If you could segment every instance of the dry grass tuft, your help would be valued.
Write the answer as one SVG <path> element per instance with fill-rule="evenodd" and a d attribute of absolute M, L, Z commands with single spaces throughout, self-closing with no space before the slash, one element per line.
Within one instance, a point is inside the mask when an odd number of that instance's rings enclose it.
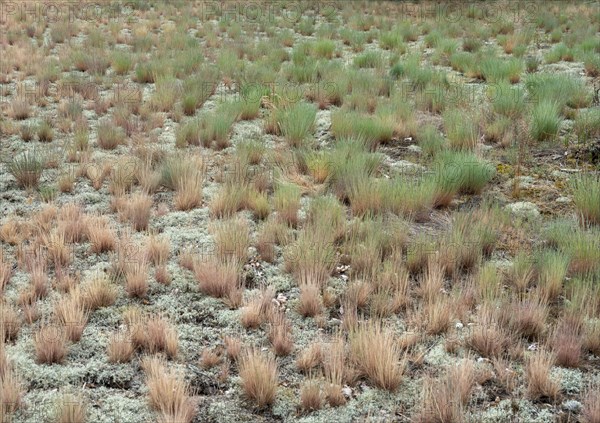
<path fill-rule="evenodd" d="M 0 341 L 0 396 L 1 400 L 0 405 L 0 417 L 6 418 L 8 417 L 23 405 L 22 399 L 23 395 L 23 387 L 21 379 L 14 371 L 13 364 L 6 355 L 5 341 L 3 337 Z M 4 332 L 3 322 L 0 320 L 0 332 Z M 9 418 L 5 421 L 11 422 L 12 420 Z"/>
<path fill-rule="evenodd" d="M 65 329 L 60 325 L 44 323 L 34 335 L 34 344 L 36 356 L 36 361 L 41 364 L 62 363 L 68 352 L 67 345 L 68 339 Z"/>
<path fill-rule="evenodd" d="M 298 313 L 305 317 L 314 317 L 321 314 L 323 310 L 323 303 L 320 290 L 321 289 L 318 284 L 311 281 L 307 281 L 300 284 L 300 301 L 297 308 Z"/>
<path fill-rule="evenodd" d="M 117 332 L 112 334 L 109 339 L 109 343 L 107 349 L 108 361 L 111 363 L 125 363 L 130 361 L 133 354 L 135 350 L 132 342 L 128 334 L 124 333 Z"/>
<path fill-rule="evenodd" d="M 314 379 L 309 379 L 304 381 L 301 387 L 300 394 L 300 402 L 302 409 L 306 412 L 314 411 L 321 409 L 323 401 L 323 393 L 321 388 L 321 384 L 318 380 Z"/>
<path fill-rule="evenodd" d="M 203 181 L 204 175 L 199 172 L 194 174 L 182 176 L 176 183 L 176 193 L 174 197 L 174 205 L 177 210 L 185 211 L 193 209 L 200 206 L 202 204 L 203 192 Z"/>
<path fill-rule="evenodd" d="M 346 403 L 346 399 L 342 391 L 343 384 L 347 376 L 348 370 L 346 360 L 345 344 L 342 336 L 338 334 L 331 341 L 328 345 L 328 349 L 324 351 L 323 358 L 323 368 L 326 381 L 325 390 L 325 396 L 330 406 L 334 407 L 342 405 Z"/>
<path fill-rule="evenodd" d="M 596 385 L 589 387 L 584 397 L 582 415 L 582 421 L 585 423 L 600 423 L 600 386 Z"/>
<path fill-rule="evenodd" d="M 3 342 L 5 340 L 11 341 L 16 339 L 20 331 L 22 323 L 21 319 L 17 310 L 9 303 L 0 302 L 0 342 Z"/>
<path fill-rule="evenodd" d="M 3 292 L 5 288 L 9 282 L 12 276 L 12 265 L 4 259 L 4 252 L 0 249 L 0 292 Z"/>
<path fill-rule="evenodd" d="M 164 422 L 190 423 L 194 418 L 196 414 L 196 407 L 191 397 L 190 388 L 180 373 L 173 369 L 168 369 L 166 365 L 161 359 L 154 357 L 147 357 L 142 360 L 142 366 L 146 374 L 146 382 L 149 392 L 149 400 L 151 407 L 159 413 L 159 421 Z"/>
<path fill-rule="evenodd" d="M 444 269 L 434 260 L 430 258 L 427 270 L 419 279 L 419 289 L 418 291 L 421 297 L 427 302 L 432 302 L 440 295 L 444 287 Z"/>
<path fill-rule="evenodd" d="M 223 339 L 227 356 L 231 361 L 237 361 L 241 353 L 242 345 L 241 341 L 237 338 L 229 336 L 225 336 Z"/>
<path fill-rule="evenodd" d="M 110 271 L 111 275 L 116 278 L 120 278 L 124 276 L 126 271 L 132 261 L 137 261 L 139 254 L 139 248 L 133 241 L 131 232 L 129 228 L 127 228 L 118 236 L 115 252 L 111 254 L 110 260 L 111 264 Z"/>
<path fill-rule="evenodd" d="M 222 362 L 222 358 L 218 351 L 214 349 L 205 348 L 202 352 L 199 362 L 200 366 L 204 369 L 208 369 L 214 367 L 218 365 Z"/>
<path fill-rule="evenodd" d="M 152 198 L 144 193 L 136 193 L 131 195 L 127 202 L 123 204 L 123 206 L 120 211 L 121 214 L 124 219 L 129 220 L 134 230 L 139 231 L 147 230 L 151 214 Z"/>
<path fill-rule="evenodd" d="M 190 248 L 183 248 L 181 252 L 178 257 L 180 257 L 179 258 L 178 262 L 181 267 L 190 271 L 194 271 L 194 268 L 195 258 Z"/>
<path fill-rule="evenodd" d="M 89 314 L 85 306 L 85 301 L 79 288 L 74 288 L 67 297 L 61 299 L 54 305 L 54 312 L 57 320 L 57 324 L 61 325 L 65 330 L 67 339 L 72 342 L 78 342 L 81 338 L 89 317 Z"/>
<path fill-rule="evenodd" d="M 55 269 L 59 271 L 63 268 L 70 264 L 73 257 L 70 249 L 67 244 L 65 236 L 62 231 L 53 230 L 48 234 L 42 234 L 39 239 L 41 244 L 47 255 L 48 262 L 53 264 Z"/>
<path fill-rule="evenodd" d="M 371 321 L 367 323 L 359 324 L 355 330 L 349 334 L 350 360 L 363 376 L 367 377 L 370 382 L 379 388 L 391 391 L 395 391 L 401 383 L 407 362 L 406 357 L 402 359 L 399 345 L 392 330 L 378 322 Z"/>
<path fill-rule="evenodd" d="M 246 396 L 253 401 L 260 408 L 270 406 L 276 398 L 278 382 L 278 373 L 277 364 L 274 358 L 254 349 L 249 349 L 242 353 L 239 359 L 239 373 L 242 383 L 242 387 Z"/>
<path fill-rule="evenodd" d="M 473 326 L 465 342 L 469 347 L 483 356 L 488 358 L 499 357 L 504 353 L 511 343 L 509 332 L 499 324 L 494 314 L 494 309 L 486 303 L 481 306 L 478 315 L 478 321 L 477 325 Z"/>
<path fill-rule="evenodd" d="M 82 295 L 83 302 L 87 310 L 93 311 L 103 307 L 108 307 L 115 303 L 118 294 L 117 287 L 109 281 L 107 277 L 103 275 L 96 275 L 91 281 L 84 285 Z"/>
<path fill-rule="evenodd" d="M 600 357 L 600 321 L 596 320 L 597 321 L 589 321 L 585 323 L 584 330 L 584 342 L 583 346 L 585 350 L 591 352 L 596 355 Z"/>
<path fill-rule="evenodd" d="M 239 272 L 239 267 L 237 262 L 231 260 L 223 262 L 212 256 L 207 257 L 197 257 L 195 261 L 193 270 L 201 292 L 216 298 L 224 298 L 232 308 L 237 308 L 241 304 L 242 282 Z"/>
<path fill-rule="evenodd" d="M 24 234 L 23 231 L 25 227 L 24 223 L 18 220 L 12 217 L 0 226 L 0 240 L 10 245 L 16 245 L 20 243 Z"/>
<path fill-rule="evenodd" d="M 148 289 L 148 274 L 149 266 L 147 260 L 143 255 L 139 254 L 137 260 L 127 263 L 124 273 L 125 275 L 125 290 L 130 297 L 135 297 L 142 298 L 146 296 Z"/>
<path fill-rule="evenodd" d="M 463 406 L 460 401 L 457 401 L 452 387 L 448 385 L 448 377 L 441 380 L 437 380 L 428 376 L 424 379 L 421 403 L 421 408 L 417 416 L 416 421 L 420 423 L 465 423 L 465 419 Z"/>
<path fill-rule="evenodd" d="M 260 295 L 256 293 L 246 300 L 244 307 L 241 310 L 241 321 L 243 326 L 247 329 L 253 329 L 257 328 L 267 319 L 269 311 L 272 306 L 272 300 L 274 296 L 274 291 L 271 287 L 261 289 Z"/>
<path fill-rule="evenodd" d="M 474 362 L 468 358 L 455 365 L 450 367 L 447 374 L 448 386 L 453 387 L 453 391 L 461 404 L 465 405 L 468 403 L 471 392 L 476 381 L 476 370 Z"/>
<path fill-rule="evenodd" d="M 166 265 L 161 265 L 155 269 L 155 278 L 157 282 L 161 284 L 166 286 L 170 285 L 172 280 L 171 276 L 168 271 Z"/>
<path fill-rule="evenodd" d="M 527 387 L 527 396 L 532 400 L 556 400 L 560 394 L 560 387 L 558 383 L 550 378 L 550 371 L 555 362 L 555 356 L 549 352 L 544 350 L 540 350 L 527 357 L 525 365 L 525 372 Z"/>
<path fill-rule="evenodd" d="M 148 260 L 155 266 L 160 266 L 164 265 L 167 261 L 170 255 L 170 243 L 169 239 L 165 236 L 158 236 L 152 233 L 147 239 L 147 248 L 146 252 Z"/>
<path fill-rule="evenodd" d="M 322 363 L 324 353 L 322 349 L 322 344 L 319 342 L 313 342 L 305 349 L 301 353 L 298 357 L 296 361 L 296 365 L 298 369 L 304 373 L 307 373 Z"/>
<path fill-rule="evenodd" d="M 244 183 L 239 184 L 228 182 L 222 187 L 212 200 L 209 207 L 210 209 L 211 215 L 219 218 L 230 217 L 234 215 L 238 211 L 243 209 L 247 203 L 248 191 L 248 185 Z"/>
<path fill-rule="evenodd" d="M 248 223 L 246 219 L 240 217 L 222 221 L 215 224 L 213 231 L 216 245 L 216 254 L 221 261 L 235 261 L 242 264 L 246 262 L 248 257 L 248 248 L 250 243 L 250 239 Z"/>
<path fill-rule="evenodd" d="M 580 366 L 581 362 L 584 343 L 583 332 L 583 323 L 582 318 L 574 314 L 565 314 L 558 322 L 550 338 L 550 344 L 555 355 L 556 359 L 556 364 L 563 367 L 568 367 L 575 368 Z"/>
<path fill-rule="evenodd" d="M 517 299 L 510 302 L 502 311 L 508 314 L 502 318 L 508 322 L 509 326 L 514 332 L 527 339 L 531 340 L 540 338 L 546 329 L 546 323 L 549 312 L 546 300 L 534 293 L 528 298 Z"/>
<path fill-rule="evenodd" d="M 428 334 L 433 335 L 437 335 L 445 333 L 449 328 L 452 316 L 452 308 L 449 300 L 448 300 L 440 294 L 438 297 L 426 303 L 423 308 L 421 320 L 425 323 L 425 329 Z"/>
<path fill-rule="evenodd" d="M 152 315 L 148 316 L 139 309 L 134 307 L 127 310 L 124 314 L 124 320 L 127 325 L 132 345 L 137 349 L 145 351 L 152 354 L 163 353 L 169 358 L 176 357 L 178 350 L 178 337 L 175 327 L 171 325 L 167 319 L 159 315 Z"/>
<path fill-rule="evenodd" d="M 76 242 L 78 243 L 84 241 L 88 232 L 88 216 L 83 211 L 79 205 L 70 203 L 71 204 L 65 204 L 60 210 L 58 216 L 60 230 L 63 232 L 65 241 L 71 243 Z"/>
<path fill-rule="evenodd" d="M 268 314 L 269 328 L 268 336 L 274 351 L 277 356 L 285 356 L 290 354 L 293 348 L 293 340 L 291 332 L 291 326 L 286 317 L 284 312 L 271 309 Z"/>
<path fill-rule="evenodd" d="M 15 373 L 13 369 L 7 369 L 2 373 L 0 373 L 0 396 L 2 400 L 0 404 L 0 416 L 6 418 L 23 406 L 23 394 L 24 394 L 22 381 Z M 1 421 L 11 422 L 13 421 L 9 418 Z M 0 353 L 4 353 L 2 350 Z"/>
<path fill-rule="evenodd" d="M 454 422 L 458 423 L 464 421 L 464 408 L 468 403 L 471 392 L 476 380 L 476 371 L 473 361 L 466 359 L 456 365 L 451 365 L 444 376 L 437 380 L 427 377 L 424 381 L 422 403 L 420 413 L 418 417 L 418 421 L 423 422 Z"/>
<path fill-rule="evenodd" d="M 91 252 L 98 254 L 105 252 L 112 251 L 116 248 L 117 241 L 114 229 L 111 227 L 107 218 L 103 216 L 98 216 L 89 219 L 87 229 L 87 236 L 91 244 Z"/>

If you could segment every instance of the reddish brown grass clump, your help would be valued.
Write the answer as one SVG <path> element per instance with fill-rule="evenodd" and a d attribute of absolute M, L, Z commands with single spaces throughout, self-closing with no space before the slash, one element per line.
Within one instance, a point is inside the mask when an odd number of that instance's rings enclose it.
<path fill-rule="evenodd" d="M 62 363 L 68 351 L 67 346 L 67 337 L 66 332 L 62 326 L 45 324 L 35 333 L 34 340 L 35 345 L 36 361 L 40 363 L 50 364 L 55 363 Z"/>
<path fill-rule="evenodd" d="M 168 358 L 173 358 L 177 355 L 178 349 L 178 337 L 176 329 L 169 321 L 159 315 L 153 316 L 146 316 L 134 309 L 127 314 L 128 325 L 131 336 L 131 340 L 134 346 L 152 354 L 163 352 Z"/>
<path fill-rule="evenodd" d="M 323 394 L 321 388 L 321 384 L 318 380 L 314 379 L 309 379 L 303 382 L 300 393 L 300 400 L 302 409 L 307 412 L 318 410 L 322 407 L 323 399 Z"/>
<path fill-rule="evenodd" d="M 583 404 L 582 417 L 584 423 L 600 423 L 600 386 L 596 386 L 591 387 L 587 390 Z"/>
<path fill-rule="evenodd" d="M 321 363 L 323 359 L 323 355 L 322 346 L 320 342 L 313 342 L 305 349 L 302 352 L 296 361 L 296 365 L 301 372 L 307 373 L 316 367 Z"/>
<path fill-rule="evenodd" d="M 134 347 L 132 342 L 130 338 L 127 334 L 116 332 L 118 333 L 113 333 L 110 337 L 108 347 L 107 346 L 108 361 L 112 363 L 122 363 L 129 362 L 134 352 Z"/>
<path fill-rule="evenodd" d="M 147 357 L 142 362 L 142 366 L 146 374 L 146 382 L 149 392 L 149 400 L 151 407 L 159 413 L 159 422 L 165 422 L 190 423 L 196 414 L 196 407 L 191 398 L 189 385 L 184 381 L 183 376 L 175 370 L 167 368 L 165 363 L 158 358 L 154 357 Z"/>
<path fill-rule="evenodd" d="M 274 401 L 277 393 L 278 377 L 277 365 L 275 359 L 254 349 L 250 349 L 242 353 L 239 360 L 239 372 L 242 382 L 242 387 L 246 396 L 255 402 L 257 406 L 261 408 L 271 405 Z"/>
<path fill-rule="evenodd" d="M 397 389 L 401 382 L 406 365 L 406 359 L 401 359 L 401 353 L 399 345 L 391 329 L 384 326 L 381 323 L 369 321 L 368 323 L 360 324 L 354 332 L 350 333 L 349 339 L 350 347 L 350 360 L 361 373 L 368 378 L 371 383 L 382 389 L 393 391 Z"/>
<path fill-rule="evenodd" d="M 268 318 L 270 325 L 268 337 L 277 356 L 286 356 L 293 350 L 293 341 L 291 333 L 291 326 L 286 317 L 284 312 L 273 310 L 271 310 L 268 316 Z"/>
<path fill-rule="evenodd" d="M 581 361 L 582 351 L 584 344 L 584 339 L 582 335 L 583 323 L 580 317 L 572 314 L 567 314 L 558 322 L 556 327 L 552 334 L 550 344 L 556 357 L 556 364 L 565 367 L 578 367 Z"/>
<path fill-rule="evenodd" d="M 80 290 L 77 288 L 72 291 L 70 295 L 58 301 L 55 305 L 54 310 L 57 320 L 57 324 L 61 325 L 65 330 L 67 339 L 72 342 L 77 342 L 80 340 L 88 320 L 89 315 L 86 310 L 84 300 Z"/>
<path fill-rule="evenodd" d="M 87 236 L 91 244 L 91 251 L 97 254 L 114 250 L 117 242 L 114 231 L 110 226 L 106 217 L 97 217 L 89 219 L 87 230 Z"/>
<path fill-rule="evenodd" d="M 494 311 L 491 306 L 484 304 L 479 311 L 478 316 L 479 320 L 476 326 L 472 327 L 470 333 L 466 339 L 466 342 L 469 347 L 483 356 L 489 358 L 494 357 L 498 357 L 503 354 L 510 344 L 510 338 L 509 334 L 498 322 L 494 315 Z"/>
<path fill-rule="evenodd" d="M 194 267 L 194 273 L 201 292 L 216 298 L 225 298 L 232 308 L 237 308 L 241 303 L 243 289 L 237 262 L 230 260 L 223 262 L 211 255 L 209 258 L 201 257 L 195 260 Z"/>
<path fill-rule="evenodd" d="M 347 376 L 348 370 L 346 363 L 345 343 L 341 335 L 337 335 L 328 345 L 329 348 L 324 352 L 323 361 L 323 368 L 326 381 L 325 390 L 325 396 L 330 406 L 334 407 L 342 405 L 346 403 L 346 399 L 342 391 L 343 384 Z"/>
<path fill-rule="evenodd" d="M 146 296 L 148 289 L 148 263 L 145 258 L 140 255 L 136 261 L 131 263 L 128 263 L 125 270 L 125 289 L 130 297 L 137 297 L 141 298 Z"/>
<path fill-rule="evenodd" d="M 556 400 L 560 393 L 560 387 L 558 383 L 550 378 L 550 371 L 555 362 L 555 357 L 550 353 L 541 349 L 527 358 L 525 367 L 527 386 L 527 396 L 533 400 L 541 400 L 545 399 Z"/>

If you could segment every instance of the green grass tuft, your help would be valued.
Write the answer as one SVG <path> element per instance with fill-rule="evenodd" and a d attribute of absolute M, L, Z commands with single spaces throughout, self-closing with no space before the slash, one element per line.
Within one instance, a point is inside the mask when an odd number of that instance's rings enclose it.
<path fill-rule="evenodd" d="M 584 175 L 574 180 L 572 184 L 574 201 L 579 211 L 584 222 L 592 224 L 600 225 L 600 178 L 596 175 Z"/>

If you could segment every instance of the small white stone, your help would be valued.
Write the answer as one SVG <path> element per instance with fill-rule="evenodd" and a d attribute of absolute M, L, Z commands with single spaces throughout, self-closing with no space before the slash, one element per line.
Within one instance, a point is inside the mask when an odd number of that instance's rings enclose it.
<path fill-rule="evenodd" d="M 345 397 L 350 398 L 352 395 L 352 389 L 346 385 L 342 388 L 342 393 L 343 393 Z"/>
<path fill-rule="evenodd" d="M 526 348 L 530 351 L 537 351 L 538 348 L 537 343 L 533 343 L 531 344 Z"/>
<path fill-rule="evenodd" d="M 455 324 L 456 329 L 462 329 L 464 326 L 460 321 Z"/>

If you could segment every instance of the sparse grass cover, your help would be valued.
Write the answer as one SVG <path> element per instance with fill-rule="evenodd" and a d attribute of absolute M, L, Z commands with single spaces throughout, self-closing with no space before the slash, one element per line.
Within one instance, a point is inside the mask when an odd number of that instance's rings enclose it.
<path fill-rule="evenodd" d="M 491 422 L 508 415 L 513 421 L 598 421 L 597 363 L 600 351 L 600 199 L 598 178 L 600 123 L 597 80 L 600 70 L 599 16 L 593 2 L 539 2 L 532 8 L 484 2 L 453 2 L 452 7 L 432 2 L 256 2 L 242 5 L 134 0 L 128 4 L 84 2 L 67 17 L 16 3 L 2 15 L 0 162 L 0 421 L 56 422 L 328 421 Z"/>
<path fill-rule="evenodd" d="M 597 225 L 600 224 L 600 178 L 593 175 L 585 175 L 575 179 L 573 184 L 574 194 L 574 201 L 580 213 L 581 217 L 584 222 Z"/>

